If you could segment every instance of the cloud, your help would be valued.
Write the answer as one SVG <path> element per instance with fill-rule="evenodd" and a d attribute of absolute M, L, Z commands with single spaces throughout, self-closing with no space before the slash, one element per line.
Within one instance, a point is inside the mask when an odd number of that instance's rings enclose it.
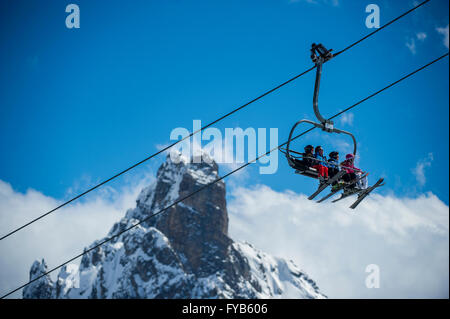
<path fill-rule="evenodd" d="M 82 193 L 93 186 L 94 185 L 99 183 L 100 182 L 95 183 L 95 182 L 90 175 L 86 174 L 82 174 L 80 177 L 75 180 L 74 181 L 70 187 L 65 191 L 65 198 L 70 198 L 76 196 L 81 193 Z"/>
<path fill-rule="evenodd" d="M 417 39 L 421 41 L 423 41 L 427 38 L 427 34 L 424 32 L 420 32 L 416 34 Z"/>
<path fill-rule="evenodd" d="M 353 125 L 354 115 L 354 114 L 350 112 L 351 113 L 345 113 L 341 115 L 340 120 L 341 125 L 346 125 L 351 126 Z"/>
<path fill-rule="evenodd" d="M 351 199 L 334 204 L 317 204 L 308 200 L 305 195 L 289 191 L 277 192 L 266 186 L 259 185 L 251 188 L 232 187 L 228 208 L 230 219 L 229 225 L 231 237 L 238 240 L 245 240 L 274 255 L 294 260 L 301 267 L 317 282 L 322 291 L 330 297 L 394 298 L 403 297 L 448 297 L 448 236 L 449 222 L 448 207 L 434 195 L 430 193 L 414 198 L 398 198 L 394 196 L 370 195 L 354 212 L 348 209 Z M 51 268 L 80 253 L 84 247 L 105 236 L 113 224 L 123 216 L 127 209 L 135 206 L 135 200 L 141 189 L 152 181 L 153 177 L 149 175 L 133 183 L 129 183 L 118 189 L 110 187 L 101 192 L 95 192 L 85 200 L 76 202 L 0 242 L 0 293 L 5 293 L 28 281 L 28 272 L 33 261 L 44 257 Z M 7 183 L 0 180 L 0 234 L 4 234 L 48 210 L 57 206 L 60 202 L 35 190 L 29 190 L 24 193 L 17 192 Z M 364 285 L 366 276 L 365 269 L 368 264 L 379 264 L 381 273 L 381 288 L 368 290 Z M 21 297 L 19 292 L 13 297 Z"/>
<path fill-rule="evenodd" d="M 262 128 L 255 129 L 251 127 L 244 130 L 238 127 L 234 128 L 226 128 L 224 135 L 218 128 L 209 128 L 202 134 L 207 134 L 207 136 L 200 134 L 197 135 L 197 139 L 186 139 L 184 143 L 181 143 L 166 151 L 167 154 L 170 151 L 181 152 L 186 159 L 194 157 L 199 158 L 199 154 L 207 154 L 209 158 L 213 159 L 217 164 L 227 172 L 236 170 L 230 178 L 237 179 L 237 183 L 244 181 L 249 177 L 247 170 L 237 170 L 239 168 L 248 162 L 257 159 L 259 160 L 255 161 L 263 165 L 259 167 L 261 174 L 272 174 L 278 167 L 277 149 L 266 156 L 262 157 L 268 149 L 276 148 L 278 144 L 278 128 L 272 128 L 268 129 Z M 156 145 L 157 149 L 162 149 L 162 146 Z M 264 168 L 269 168 L 269 170 L 264 171 Z"/>
<path fill-rule="evenodd" d="M 317 130 L 310 134 L 310 137 L 314 140 L 308 140 L 308 142 L 319 139 L 321 140 L 320 144 L 324 149 L 324 155 L 328 156 L 331 151 L 339 151 L 341 159 L 345 157 L 345 154 L 353 153 L 354 146 L 352 138 L 350 136 L 343 134 L 325 134 Z M 362 146 L 358 143 L 357 147 L 359 148 Z M 318 146 L 316 144 L 312 143 L 312 144 Z"/>
<path fill-rule="evenodd" d="M 426 167 L 430 167 L 433 160 L 433 154 L 429 153 L 427 157 L 418 161 L 416 166 L 413 170 L 413 174 L 415 175 L 417 181 L 420 186 L 424 186 L 426 182 L 425 169 Z"/>
<path fill-rule="evenodd" d="M 84 200 L 75 202 L 61 209 L 18 232 L 0 242 L 0 291 L 2 295 L 29 281 L 29 271 L 33 260 L 45 258 L 50 269 L 80 253 L 94 241 L 106 236 L 113 224 L 125 215 L 127 209 L 135 206 L 135 201 L 141 189 L 152 181 L 154 177 L 145 174 L 138 182 L 130 182 L 119 189 L 115 189 L 106 185 L 100 191 L 93 193 Z M 10 184 L 0 180 L 0 234 L 3 235 L 61 204 L 58 200 L 31 189 L 23 193 L 14 191 Z M 12 297 L 21 299 L 21 293 L 17 292 Z M 55 278 L 57 271 L 51 276 Z"/>
<path fill-rule="evenodd" d="M 399 198 L 391 195 L 383 196 L 373 193 L 353 211 L 348 208 L 354 198 L 332 204 L 327 202 L 320 204 L 307 200 L 306 196 L 289 191 L 277 192 L 266 186 L 259 185 L 253 188 L 240 188 L 232 192 L 228 207 L 230 218 L 230 234 L 233 239 L 249 241 L 257 247 L 274 255 L 294 260 L 296 264 L 303 268 L 317 283 L 322 292 L 332 298 L 448 298 L 449 294 L 449 207 L 431 193 L 414 198 Z M 365 283 L 367 274 L 365 270 L 368 264 L 377 264 L 380 268 L 380 289 L 367 289 Z"/>
<path fill-rule="evenodd" d="M 443 35 L 444 35 L 443 43 L 444 43 L 448 50 L 449 46 L 449 25 L 445 26 L 447 27 L 440 28 L 436 28 L 437 32 Z"/>
<path fill-rule="evenodd" d="M 424 42 L 427 37 L 427 34 L 424 32 L 420 32 L 416 33 L 415 37 L 408 38 L 407 42 L 405 44 L 406 46 L 410 51 L 414 56 L 417 52 L 417 44 L 416 39 L 421 42 Z"/>
<path fill-rule="evenodd" d="M 168 147 L 171 144 L 166 143 L 164 144 L 156 144 L 155 147 L 158 151 L 160 151 Z M 167 150 L 163 152 L 166 154 L 168 154 L 169 150 Z"/>
<path fill-rule="evenodd" d="M 416 44 L 415 39 L 412 38 L 408 40 L 405 45 L 406 45 L 406 46 L 414 56 L 416 53 Z"/>

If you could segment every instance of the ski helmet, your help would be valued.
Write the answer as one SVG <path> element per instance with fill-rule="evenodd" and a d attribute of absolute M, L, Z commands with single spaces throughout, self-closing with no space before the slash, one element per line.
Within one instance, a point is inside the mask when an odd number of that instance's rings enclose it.
<path fill-rule="evenodd" d="M 339 154 L 337 151 L 332 151 L 334 152 L 329 153 L 329 157 L 333 159 L 337 158 Z"/>
<path fill-rule="evenodd" d="M 346 157 L 346 159 L 354 159 L 354 155 L 352 154 L 347 154 Z"/>
<path fill-rule="evenodd" d="M 311 145 L 308 145 L 304 147 L 305 152 L 308 152 L 313 150 L 315 148 Z"/>

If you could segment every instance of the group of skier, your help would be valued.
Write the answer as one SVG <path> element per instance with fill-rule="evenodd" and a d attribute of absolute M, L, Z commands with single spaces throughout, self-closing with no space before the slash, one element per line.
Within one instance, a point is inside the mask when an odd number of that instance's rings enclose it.
<path fill-rule="evenodd" d="M 285 155 L 288 163 L 291 168 L 295 169 L 295 173 L 301 175 L 319 180 L 320 184 L 316 191 L 307 198 L 312 200 L 331 185 L 331 191 L 315 202 L 321 203 L 333 196 L 342 190 L 341 196 L 331 202 L 334 203 L 350 196 L 355 195 L 359 196 L 356 200 L 349 208 L 354 209 L 375 189 L 384 185 L 384 178 L 379 178 L 373 185 L 368 186 L 367 177 L 369 173 L 357 168 L 354 164 L 357 148 L 357 143 L 354 135 L 349 132 L 335 128 L 333 122 L 324 118 L 320 113 L 318 105 L 319 87 L 323 64 L 334 56 L 331 50 L 326 49 L 322 44 L 317 44 L 313 43 L 311 49 L 311 57 L 316 69 L 316 76 L 314 88 L 313 104 L 314 114 L 319 122 L 314 122 L 308 119 L 304 119 L 297 121 L 291 129 L 289 135 L 285 150 L 281 148 L 280 149 Z M 312 124 L 315 128 L 319 128 L 323 131 L 330 133 L 344 134 L 350 136 L 353 141 L 353 153 L 346 155 L 342 162 L 339 161 L 339 152 L 333 151 L 328 154 L 328 159 L 324 153 L 324 149 L 320 146 L 307 145 L 304 149 L 304 153 L 296 152 L 290 148 L 291 142 L 302 134 L 295 137 L 294 132 L 299 124 L 303 123 Z"/>
<path fill-rule="evenodd" d="M 304 149 L 305 151 L 303 155 L 303 164 L 309 167 L 311 167 L 317 170 L 321 184 L 326 182 L 330 178 L 339 173 L 342 168 L 345 172 L 341 179 L 346 183 L 350 183 L 356 180 L 358 181 L 353 185 L 360 189 L 366 189 L 368 184 L 367 178 L 362 171 L 354 166 L 354 155 L 350 153 L 346 155 L 346 158 L 343 162 L 339 163 L 339 153 L 335 151 L 330 152 L 328 160 L 324 155 L 324 149 L 320 146 L 316 146 L 315 148 L 311 145 L 307 145 Z M 333 183 L 333 188 L 338 187 L 339 181 Z"/>

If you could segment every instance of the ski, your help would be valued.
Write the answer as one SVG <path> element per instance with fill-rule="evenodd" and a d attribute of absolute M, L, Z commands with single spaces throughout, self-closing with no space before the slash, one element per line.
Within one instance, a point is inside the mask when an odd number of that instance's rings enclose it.
<path fill-rule="evenodd" d="M 340 186 L 336 189 L 331 191 L 330 193 L 319 200 L 318 199 L 317 203 L 320 203 L 324 201 L 340 191 L 341 190 L 345 188 L 353 185 L 359 181 L 367 176 L 368 176 L 369 173 L 365 173 L 365 174 L 355 179 L 349 183 L 345 183 Z"/>
<path fill-rule="evenodd" d="M 320 203 L 324 201 L 340 191 L 341 190 L 342 190 L 344 186 L 338 188 L 334 190 L 333 190 L 328 194 L 316 202 L 319 203 Z"/>
<path fill-rule="evenodd" d="M 333 190 L 328 194 L 319 200 L 318 199 L 317 203 L 320 203 L 326 200 L 343 189 L 343 186 L 338 188 L 334 190 Z"/>
<path fill-rule="evenodd" d="M 343 199 L 347 197 L 351 196 L 355 194 L 361 193 L 364 190 L 358 189 L 354 189 L 356 190 L 349 191 L 349 192 L 345 194 L 346 193 L 341 194 L 341 198 L 340 196 L 339 198 L 332 201 L 332 203 L 334 203 Z"/>
<path fill-rule="evenodd" d="M 319 187 L 316 192 L 314 192 L 310 197 L 309 195 L 308 199 L 311 200 L 314 198 L 321 192 L 330 185 L 335 182 L 339 180 L 345 173 L 345 171 L 343 170 L 339 172 L 334 176 L 330 179 L 329 179 L 319 186 Z"/>
<path fill-rule="evenodd" d="M 383 180 L 384 182 L 384 178 L 380 178 L 374 185 L 364 190 L 358 195 L 358 199 L 350 206 L 351 209 L 355 209 L 362 200 L 367 196 L 375 189 L 384 185 Z"/>
<path fill-rule="evenodd" d="M 362 193 L 365 189 L 353 188 L 355 189 L 350 189 L 346 194 L 344 190 L 344 192 L 341 196 L 341 197 L 332 201 L 334 203 L 341 200 L 345 198 L 353 195 Z M 366 173 L 354 182 L 349 185 L 350 186 L 367 176 L 370 173 Z M 344 186 L 344 189 L 348 187 L 346 186 Z"/>

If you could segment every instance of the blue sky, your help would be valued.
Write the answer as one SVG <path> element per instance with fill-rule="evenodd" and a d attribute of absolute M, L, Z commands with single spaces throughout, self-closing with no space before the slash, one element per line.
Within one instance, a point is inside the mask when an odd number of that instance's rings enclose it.
<path fill-rule="evenodd" d="M 310 67 L 309 49 L 312 42 L 319 42 L 338 51 L 372 31 L 365 27 L 365 7 L 372 2 L 380 5 L 381 25 L 412 7 L 414 1 L 291 0 L 255 1 L 123 1 L 77 0 L 81 13 L 81 28 L 69 30 L 65 25 L 67 1 L 0 1 L 0 229 L 1 235 L 150 155 L 168 143 L 171 131 L 177 127 L 191 128 L 196 118 L 206 124 Z M 371 184 L 382 175 L 388 184 L 359 206 L 361 214 L 348 214 L 348 203 L 316 205 L 303 196 L 316 190 L 316 181 L 295 175 L 280 153 L 277 174 L 260 176 L 257 163 L 227 180 L 231 237 L 238 240 L 247 240 L 271 254 L 293 259 L 312 276 L 330 297 L 448 297 L 449 108 L 448 57 L 359 106 L 336 121 L 336 127 L 353 132 L 358 141 L 359 166 L 369 171 Z M 324 66 L 319 102 L 322 115 L 328 117 L 447 52 L 448 48 L 448 0 L 432 0 L 427 4 Z M 165 156 L 161 155 L 73 204 L 5 240 L 0 247 L 0 254 L 9 256 L 0 260 L 0 292 L 6 292 L 27 280 L 29 267 L 35 259 L 45 257 L 50 267 L 69 259 L 95 240 L 102 237 L 133 203 L 140 190 L 151 181 Z M 278 128 L 279 143 L 284 143 L 293 124 L 302 117 L 314 120 L 312 101 L 315 73 L 311 72 L 214 126 L 224 132 L 225 128 Z M 349 150 L 348 139 L 315 131 L 292 145 L 301 150 L 306 143 L 324 146 L 326 153 L 336 148 L 342 153 Z M 373 291 L 363 287 L 365 265 L 375 263 L 382 265 L 386 290 Z M 221 174 L 230 170 L 229 166 L 221 166 Z"/>
<path fill-rule="evenodd" d="M 207 123 L 311 66 L 309 49 L 312 42 L 320 42 L 337 51 L 371 31 L 365 25 L 367 1 L 152 1 L 80 1 L 81 29 L 65 28 L 65 1 L 3 1 L 0 5 L 0 69 L 0 179 L 11 184 L 16 191 L 23 192 L 31 188 L 58 199 L 66 199 L 155 152 L 158 146 L 168 143 L 170 131 L 177 127 L 191 128 L 194 118 Z M 413 197 L 430 191 L 448 204 L 449 194 L 448 57 L 350 112 L 351 120 L 336 126 L 353 132 L 358 139 L 360 166 L 369 171 L 372 183 L 379 176 L 384 176 L 388 183 L 380 192 Z M 448 1 L 435 0 L 324 66 L 320 97 L 321 112 L 325 117 L 331 115 L 448 51 L 442 34 L 436 28 L 447 28 L 448 47 Z M 312 96 L 315 76 L 312 72 L 216 125 L 221 130 L 227 127 L 279 128 L 279 143 L 284 142 L 292 125 L 300 118 L 313 119 Z M 310 194 L 315 187 L 315 182 L 294 174 L 280 154 L 278 173 L 273 175 L 260 175 L 254 166 L 241 181 L 244 185 L 265 184 L 280 192 L 288 189 Z M 413 1 L 376 1 L 380 8 L 382 24 L 413 6 Z M 340 142 L 318 132 L 295 144 L 300 150 L 305 143 L 322 144 L 327 152 Z M 156 170 L 164 157 L 160 157 L 112 183 L 116 187 L 149 169 Z M 414 172 L 421 164 L 424 175 L 419 178 Z"/>

